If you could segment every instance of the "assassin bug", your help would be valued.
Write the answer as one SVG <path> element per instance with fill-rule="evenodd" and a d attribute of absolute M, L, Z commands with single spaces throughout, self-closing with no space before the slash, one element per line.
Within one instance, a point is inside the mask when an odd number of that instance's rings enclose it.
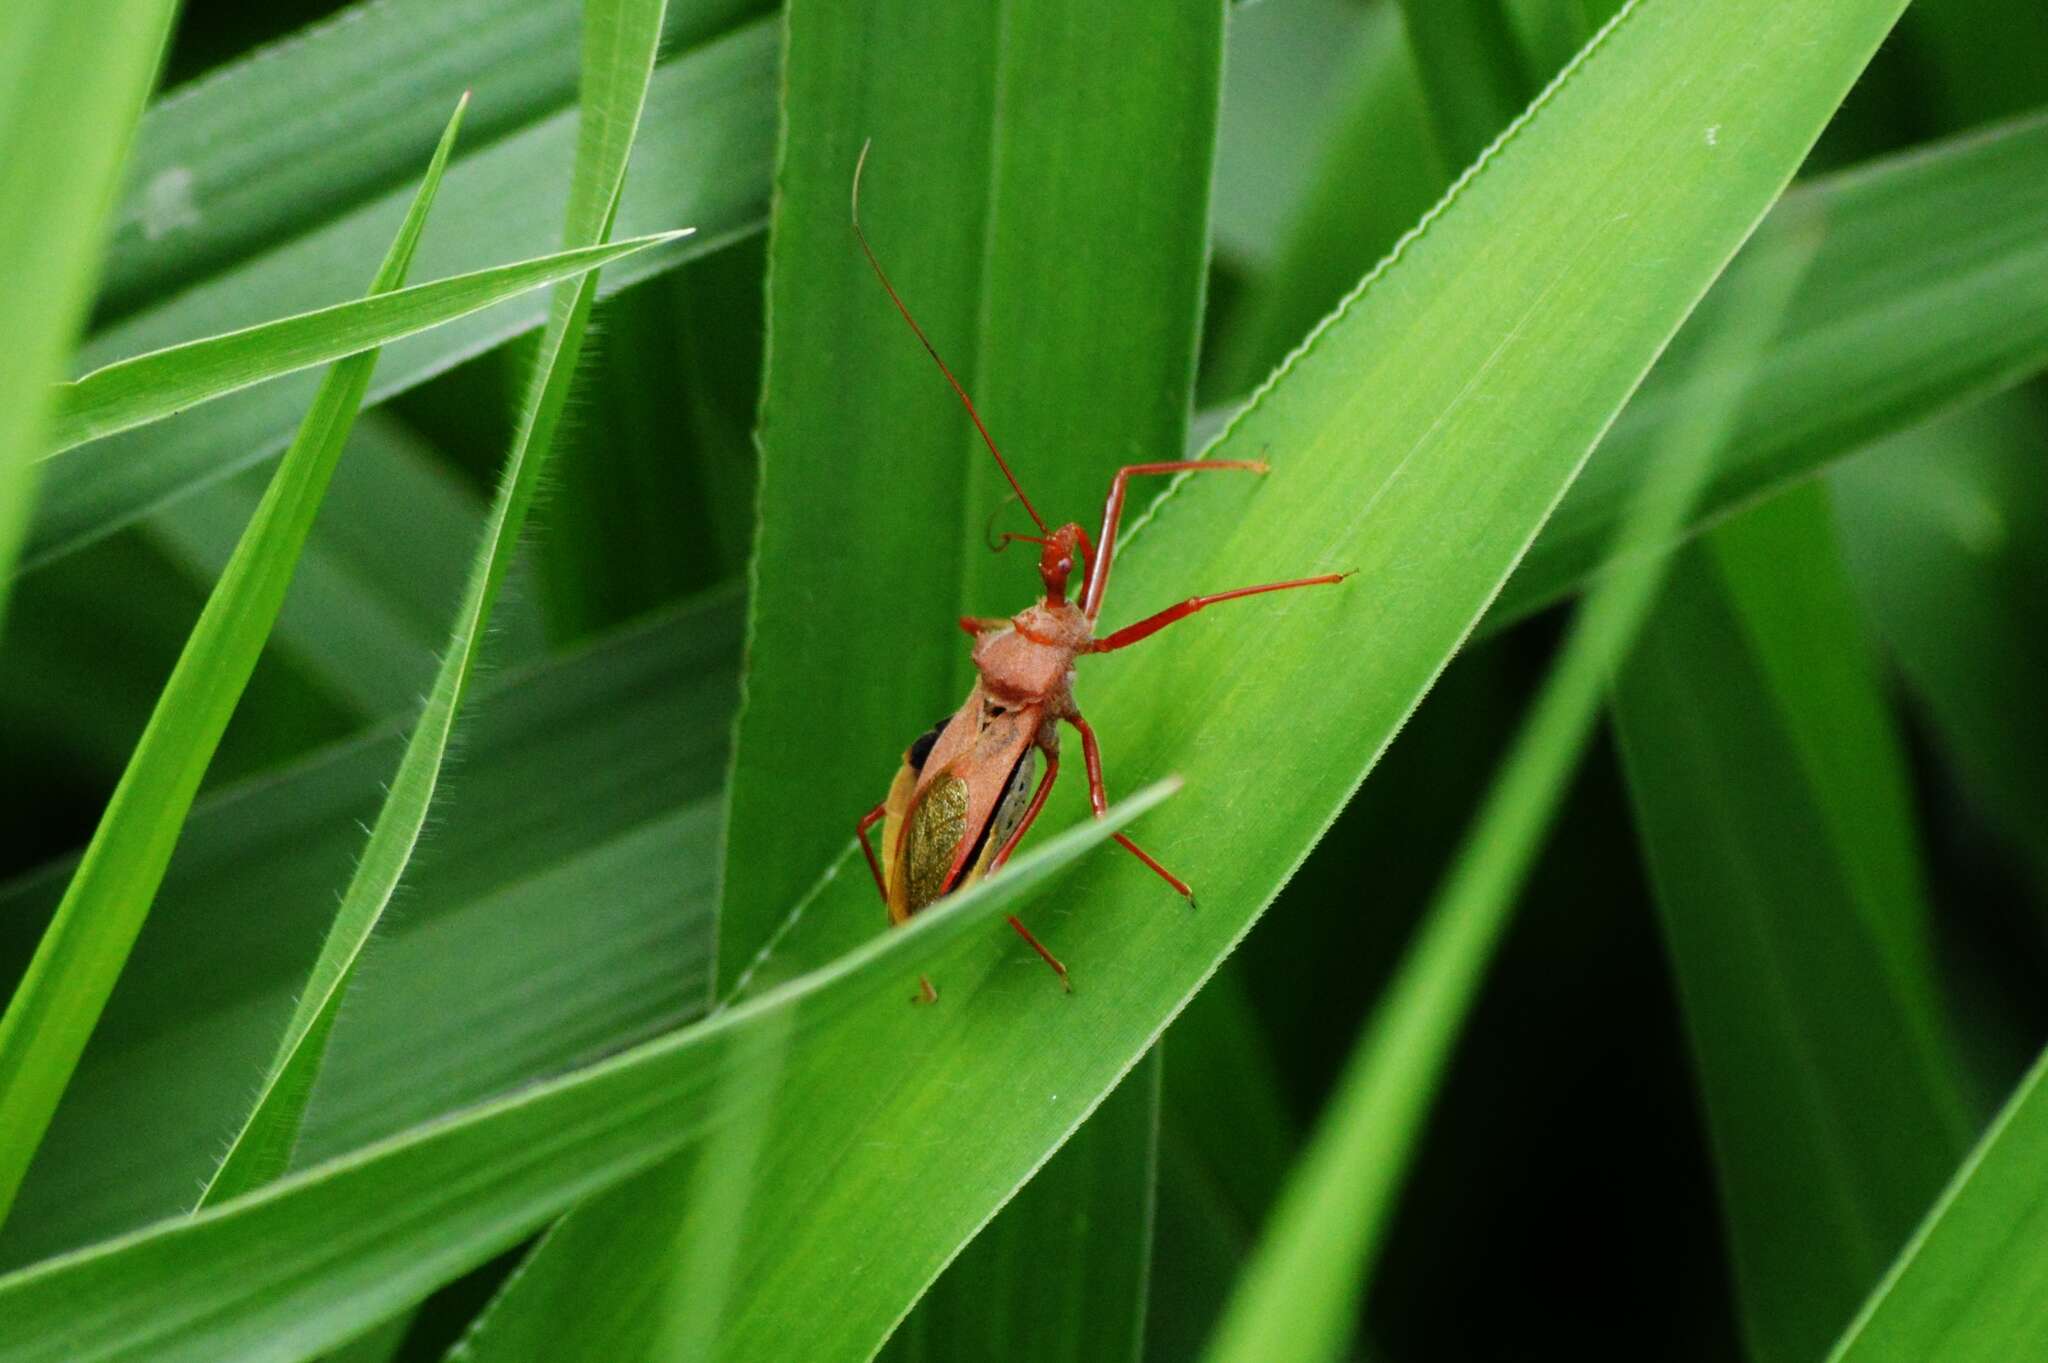
<path fill-rule="evenodd" d="M 1038 534 L 1004 533 L 994 548 L 1019 540 L 1042 546 L 1038 567 L 1045 594 L 1011 619 L 961 617 L 958 624 L 974 640 L 972 658 L 979 678 L 963 704 L 911 744 L 884 800 L 857 820 L 856 831 L 892 925 L 901 924 L 940 898 L 1001 869 L 1038 816 L 1060 768 L 1058 723 L 1064 721 L 1079 733 L 1094 816 L 1103 817 L 1107 803 L 1097 738 L 1073 699 L 1073 666 L 1077 656 L 1123 649 L 1216 602 L 1269 592 L 1340 582 L 1348 574 L 1334 573 L 1196 596 L 1098 638 L 1095 630 L 1108 580 L 1128 482 L 1132 477 L 1210 471 L 1267 472 L 1263 461 L 1175 460 L 1122 467 L 1112 478 L 1097 539 L 1075 522 L 1050 528 L 1027 496 L 967 394 L 895 289 L 859 224 L 859 190 L 869 146 L 864 144 L 852 178 L 851 221 L 858 244 L 889 298 L 954 390 Z M 1193 890 L 1120 831 L 1113 839 L 1193 904 Z M 1006 920 L 1072 991 L 1067 968 L 1013 915 Z M 885 860 L 878 857 L 868 832 L 879 821 Z M 1078 565 L 1082 584 L 1071 600 L 1067 584 Z M 929 981 L 920 979 L 925 1001 L 937 999 Z M 1038 754 L 1045 762 L 1044 776 L 1033 785 Z"/>

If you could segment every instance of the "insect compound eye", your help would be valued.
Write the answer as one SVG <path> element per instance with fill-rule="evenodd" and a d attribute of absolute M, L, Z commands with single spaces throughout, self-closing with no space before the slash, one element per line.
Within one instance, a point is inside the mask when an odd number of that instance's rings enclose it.
<path fill-rule="evenodd" d="M 1072 563 L 1071 558 L 1062 558 L 1057 565 L 1057 569 L 1059 573 L 1064 574 L 1070 573 L 1072 569 Z"/>

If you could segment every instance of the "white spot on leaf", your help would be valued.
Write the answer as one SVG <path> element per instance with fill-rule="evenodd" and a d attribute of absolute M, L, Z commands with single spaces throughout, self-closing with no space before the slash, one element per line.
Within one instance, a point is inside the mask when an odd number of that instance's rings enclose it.
<path fill-rule="evenodd" d="M 203 220 L 194 199 L 195 176 L 189 168 L 180 166 L 166 169 L 149 180 L 142 197 L 142 229 L 146 240 L 156 241 L 176 231 L 196 227 Z"/>

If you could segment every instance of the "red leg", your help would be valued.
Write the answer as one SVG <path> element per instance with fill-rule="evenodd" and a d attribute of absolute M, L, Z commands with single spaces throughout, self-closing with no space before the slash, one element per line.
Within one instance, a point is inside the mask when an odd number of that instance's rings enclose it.
<path fill-rule="evenodd" d="M 984 617 L 962 616 L 957 618 L 959 627 L 972 638 L 978 638 L 983 633 L 1001 629 L 1012 623 L 1007 619 Z"/>
<path fill-rule="evenodd" d="M 1351 574 L 1336 573 L 1295 580 L 1252 586 L 1210 595 L 1193 597 L 1092 642 L 1086 651 L 1100 653 L 1118 650 L 1146 638 L 1173 623 L 1218 602 L 1275 591 L 1318 585 L 1335 584 Z"/>
<path fill-rule="evenodd" d="M 991 875 L 1005 864 L 1039 815 L 1055 779 L 1059 765 L 1057 753 L 1046 752 L 1047 768 L 1033 797 L 1018 825 L 991 860 L 988 871 Z"/>
<path fill-rule="evenodd" d="M 1096 818 L 1104 817 L 1108 803 L 1102 773 L 1099 749 L 1094 732 L 1083 717 L 1076 714 L 1068 718 L 1081 735 L 1089 783 L 1091 804 Z M 1195 894 L 1186 883 L 1165 868 L 1123 833 L 1112 834 L 1114 840 L 1167 882 L 1193 906 Z"/>
<path fill-rule="evenodd" d="M 1012 915 L 1007 917 L 1007 922 L 1057 974 L 1064 991 L 1071 993 L 1072 987 L 1067 968 L 1038 941 L 1020 921 L 1016 916 Z"/>
<path fill-rule="evenodd" d="M 1087 618 L 1092 621 L 1098 616 L 1109 573 L 1115 540 L 1125 497 L 1127 480 L 1132 476 L 1170 474 L 1191 471 L 1237 470 L 1265 473 L 1269 466 L 1261 461 L 1180 460 L 1138 464 L 1124 467 L 1114 476 L 1105 506 L 1102 528 L 1081 594 L 1081 606 Z"/>
<path fill-rule="evenodd" d="M 886 906 L 887 892 L 884 874 L 868 837 L 868 830 L 885 815 L 886 805 L 884 801 L 869 811 L 857 822 L 856 832 L 878 889 Z"/>
<path fill-rule="evenodd" d="M 990 861 L 987 874 L 992 875 L 1006 863 L 1042 810 L 1058 772 L 1058 755 L 1048 750 L 1046 754 L 1047 767 L 1029 805 L 1016 828 Z M 1066 967 L 1041 944 L 1015 916 L 1006 918 L 1009 924 L 1058 975 L 1063 988 L 1071 994 L 1072 988 Z"/>

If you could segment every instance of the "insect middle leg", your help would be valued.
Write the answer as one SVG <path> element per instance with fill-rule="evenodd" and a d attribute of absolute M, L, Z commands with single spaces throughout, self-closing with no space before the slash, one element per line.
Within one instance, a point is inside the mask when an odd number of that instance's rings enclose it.
<path fill-rule="evenodd" d="M 1077 712 L 1069 717 L 1069 721 L 1081 735 L 1085 765 L 1088 773 L 1091 805 L 1096 818 L 1104 817 L 1108 804 L 1101 766 L 1099 748 L 1093 729 Z M 1164 867 L 1122 832 L 1112 834 L 1113 839 L 1168 883 L 1193 906 L 1196 898 L 1189 885 Z"/>

